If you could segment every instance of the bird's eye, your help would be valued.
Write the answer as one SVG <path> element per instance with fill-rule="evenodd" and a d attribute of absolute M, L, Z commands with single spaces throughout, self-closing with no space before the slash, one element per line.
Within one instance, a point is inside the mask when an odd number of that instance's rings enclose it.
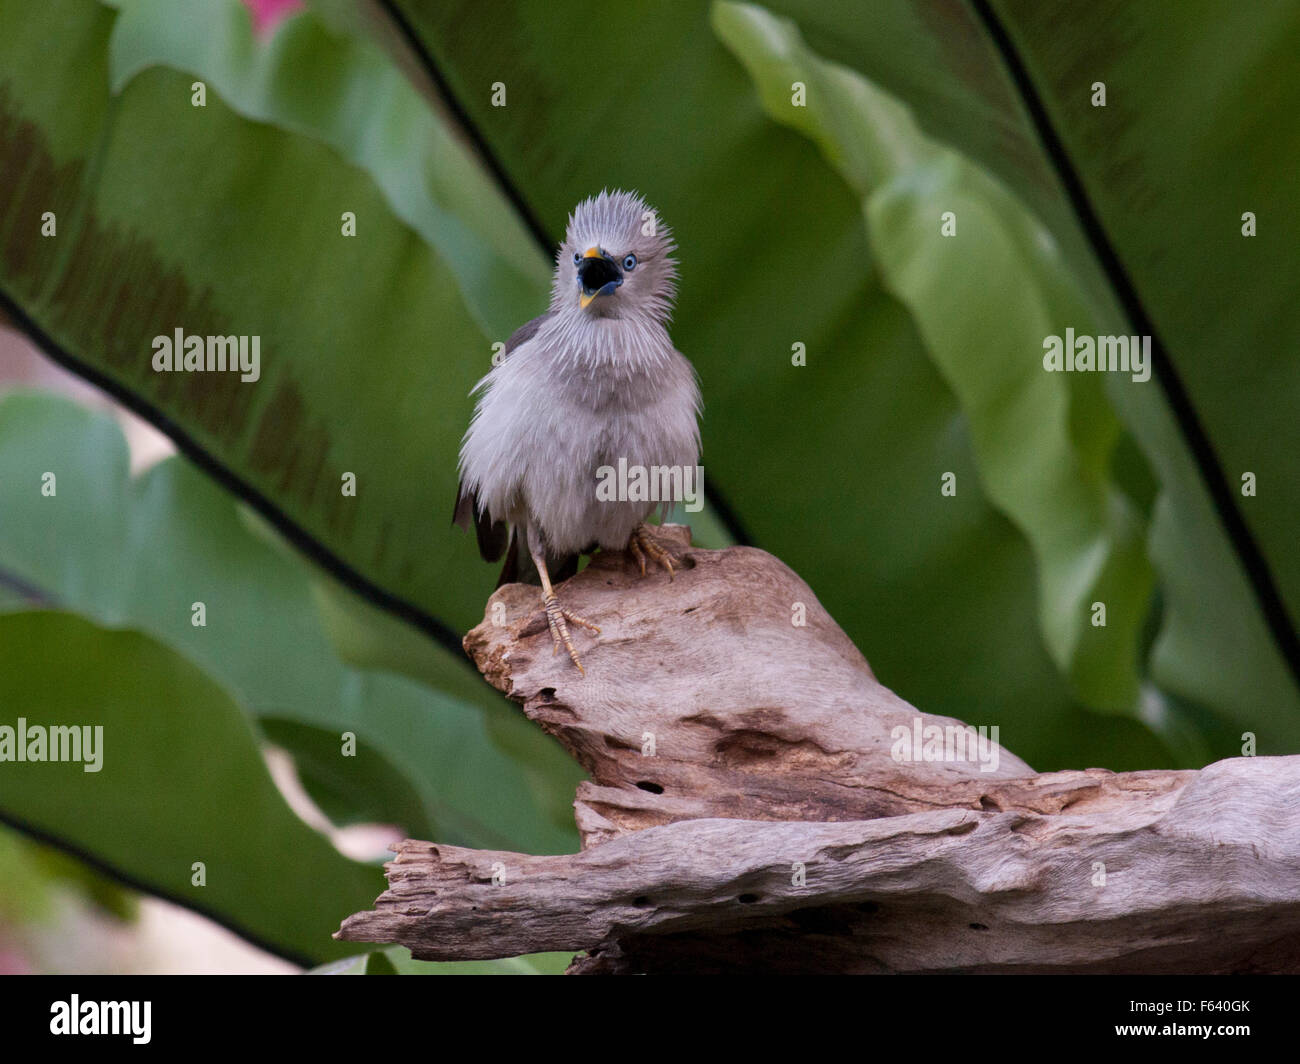
<path fill-rule="evenodd" d="M 573 257 L 573 261 L 576 266 L 580 264 L 582 256 L 579 252 L 575 251 Z"/>
<path fill-rule="evenodd" d="M 623 261 L 623 266 L 624 270 L 629 272 L 635 269 L 638 260 L 634 254 L 628 254 Z"/>

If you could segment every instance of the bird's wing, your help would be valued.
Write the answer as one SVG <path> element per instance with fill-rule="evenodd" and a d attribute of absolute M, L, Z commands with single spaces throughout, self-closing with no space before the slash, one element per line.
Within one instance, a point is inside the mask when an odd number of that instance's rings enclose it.
<path fill-rule="evenodd" d="M 497 561 L 505 551 L 510 538 L 505 521 L 492 522 L 480 509 L 476 495 L 467 491 L 462 481 L 458 486 L 452 524 L 468 531 L 473 524 L 481 557 L 487 561 Z M 522 325 L 507 339 L 502 358 L 508 357 L 511 352 L 532 338 L 549 315 L 543 314 Z"/>
<path fill-rule="evenodd" d="M 512 351 L 533 337 L 550 314 L 549 312 L 538 316 L 518 328 L 508 339 L 504 348 L 503 357 L 508 357 Z"/>
<path fill-rule="evenodd" d="M 495 561 L 500 558 L 506 547 L 508 532 L 507 524 L 503 521 L 493 521 L 484 513 L 479 510 L 476 497 L 473 493 L 467 492 L 462 483 L 458 489 L 456 504 L 453 515 L 453 524 L 467 531 L 473 525 L 481 557 L 487 561 Z"/>

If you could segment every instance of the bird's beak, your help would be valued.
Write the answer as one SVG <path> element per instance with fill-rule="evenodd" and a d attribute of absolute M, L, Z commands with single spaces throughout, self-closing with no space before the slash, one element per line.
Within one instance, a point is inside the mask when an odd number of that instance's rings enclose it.
<path fill-rule="evenodd" d="M 585 253 L 577 268 L 577 280 L 581 288 L 580 307 L 586 309 L 595 298 L 613 293 L 623 282 L 622 272 L 614 261 L 598 247 L 590 247 Z"/>

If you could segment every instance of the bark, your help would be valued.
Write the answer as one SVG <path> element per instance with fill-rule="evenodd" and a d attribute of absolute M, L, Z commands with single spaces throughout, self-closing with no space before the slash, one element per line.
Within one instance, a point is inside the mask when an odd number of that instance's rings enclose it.
<path fill-rule="evenodd" d="M 587 676 L 552 650 L 536 587 L 501 587 L 464 645 L 486 678 L 564 745 L 592 778 L 579 787 L 574 807 L 584 849 L 577 855 L 532 856 L 405 841 L 387 868 L 389 886 L 372 911 L 348 917 L 337 938 L 402 943 L 421 959 L 474 959 L 555 950 L 587 951 L 572 967 L 575 972 L 1300 971 L 1300 758 L 1237 758 L 1194 771 L 1110 772 L 1098 769 L 1039 774 L 996 743 L 967 744 L 960 760 L 899 760 L 902 736 L 971 738 L 962 722 L 922 713 L 878 683 L 867 662 L 794 573 L 773 556 L 750 548 L 690 550 L 685 529 L 671 529 L 680 566 L 675 580 L 660 571 L 642 579 L 629 557 L 604 554 L 559 590 L 564 606 L 600 624 L 600 637 L 574 631 Z"/>

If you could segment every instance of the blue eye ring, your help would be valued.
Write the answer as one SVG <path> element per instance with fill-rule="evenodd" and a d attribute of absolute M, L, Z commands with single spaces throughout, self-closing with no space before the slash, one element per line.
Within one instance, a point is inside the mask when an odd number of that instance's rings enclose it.
<path fill-rule="evenodd" d="M 579 265 L 581 261 L 582 257 L 579 252 L 575 251 L 573 257 L 573 261 L 575 266 Z"/>
<path fill-rule="evenodd" d="M 623 269 L 627 272 L 634 270 L 637 264 L 637 257 L 633 254 L 628 254 L 623 261 Z"/>

